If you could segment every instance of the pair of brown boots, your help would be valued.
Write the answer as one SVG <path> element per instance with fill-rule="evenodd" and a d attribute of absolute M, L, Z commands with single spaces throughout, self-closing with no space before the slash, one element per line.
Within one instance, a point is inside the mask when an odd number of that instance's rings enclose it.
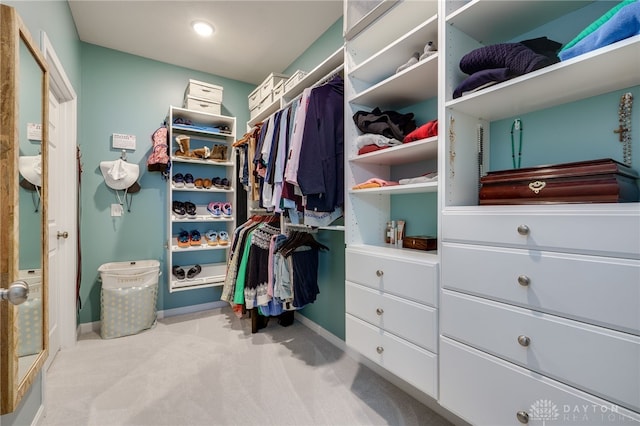
<path fill-rule="evenodd" d="M 174 155 L 179 157 L 190 158 L 196 158 L 207 159 L 215 161 L 227 161 L 227 146 L 223 145 L 214 145 L 212 150 L 207 147 L 198 148 L 193 150 L 190 149 L 190 137 L 185 135 L 179 135 L 175 137 L 178 147 Z"/>

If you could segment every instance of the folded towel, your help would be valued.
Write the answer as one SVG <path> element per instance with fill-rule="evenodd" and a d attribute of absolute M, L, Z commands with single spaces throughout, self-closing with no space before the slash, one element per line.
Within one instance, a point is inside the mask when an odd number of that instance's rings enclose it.
<path fill-rule="evenodd" d="M 612 17 L 597 28 L 597 29 L 570 48 L 561 51 L 559 54 L 560 59 L 564 61 L 580 55 L 625 39 L 640 34 L 640 2 L 636 1 L 621 8 Z"/>

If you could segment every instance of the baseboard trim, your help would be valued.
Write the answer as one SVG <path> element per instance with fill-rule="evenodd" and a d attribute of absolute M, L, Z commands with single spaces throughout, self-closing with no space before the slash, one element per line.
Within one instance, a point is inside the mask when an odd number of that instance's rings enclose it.
<path fill-rule="evenodd" d="M 157 319 L 160 320 L 167 317 L 195 313 L 208 310 L 219 309 L 230 305 L 226 302 L 222 301 L 217 301 L 213 302 L 195 305 L 193 305 L 165 310 L 161 310 L 157 312 Z M 77 339 L 83 334 L 94 332 L 100 334 L 101 321 L 93 321 L 95 322 L 84 323 L 80 324 L 77 329 Z"/>

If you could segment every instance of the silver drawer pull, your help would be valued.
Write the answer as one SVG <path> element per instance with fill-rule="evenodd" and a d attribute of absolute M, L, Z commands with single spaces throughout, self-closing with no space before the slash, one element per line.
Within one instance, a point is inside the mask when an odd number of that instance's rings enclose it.
<path fill-rule="evenodd" d="M 529 337 L 524 335 L 520 335 L 517 339 L 519 344 L 524 347 L 525 347 L 529 346 L 530 342 L 531 341 Z"/>
<path fill-rule="evenodd" d="M 384 350 L 385 349 L 381 346 L 378 346 L 376 349 L 376 350 L 378 354 L 382 354 Z"/>
<path fill-rule="evenodd" d="M 529 286 L 529 285 L 531 281 L 529 277 L 525 275 L 519 275 L 517 279 L 519 284 L 522 286 Z"/>
<path fill-rule="evenodd" d="M 378 277 L 382 277 L 384 273 L 382 270 L 378 270 L 377 269 L 376 274 Z"/>
<path fill-rule="evenodd" d="M 519 422 L 523 424 L 527 424 L 529 420 L 529 416 L 527 412 L 525 411 L 518 411 L 516 415 Z"/>
<path fill-rule="evenodd" d="M 519 225 L 517 228 L 517 232 L 521 235 L 525 236 L 529 235 L 530 231 L 529 227 L 526 225 Z"/>
<path fill-rule="evenodd" d="M 382 308 L 377 308 L 376 310 L 376 314 L 379 316 L 381 316 L 384 312 Z"/>

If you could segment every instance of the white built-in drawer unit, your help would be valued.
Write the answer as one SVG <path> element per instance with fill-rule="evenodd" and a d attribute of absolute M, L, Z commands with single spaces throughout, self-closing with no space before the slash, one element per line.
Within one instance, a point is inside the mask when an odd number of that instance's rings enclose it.
<path fill-rule="evenodd" d="M 592 256 L 563 253 L 452 243 L 444 242 L 442 246 L 442 279 L 445 288 L 492 299 L 634 334 L 640 335 L 640 260 Z"/>
<path fill-rule="evenodd" d="M 345 268 L 346 280 L 391 294 L 436 307 L 437 303 L 438 279 L 438 263 L 434 261 L 419 261 L 402 257 L 406 250 L 398 250 L 398 256 L 371 254 L 355 249 L 346 248 Z"/>
<path fill-rule="evenodd" d="M 437 352 L 438 329 L 437 324 L 437 310 L 434 308 L 353 283 L 347 281 L 345 301 L 347 312 L 377 327 L 381 328 L 433 352 Z"/>
<path fill-rule="evenodd" d="M 221 104 L 223 101 L 223 87 L 191 79 L 190 79 L 187 87 L 185 91 L 185 100 L 187 96 L 191 96 L 195 98 L 203 99 L 214 103 Z"/>
<path fill-rule="evenodd" d="M 185 109 L 202 112 L 219 115 L 221 114 L 221 103 L 213 102 L 209 100 L 195 97 L 190 95 L 185 97 L 183 106 Z"/>
<path fill-rule="evenodd" d="M 283 74 L 271 73 L 262 83 L 260 86 L 260 100 L 264 99 L 272 94 L 274 87 L 281 81 L 287 80 L 288 76 Z"/>
<path fill-rule="evenodd" d="M 424 392 L 432 396 L 437 397 L 437 358 L 435 354 L 355 317 L 347 313 L 345 324 L 346 338 L 348 345 L 387 370 Z M 415 324 L 414 327 L 420 327 L 420 324 Z"/>
<path fill-rule="evenodd" d="M 444 212 L 445 217 L 442 228 L 443 239 L 447 241 L 460 241 L 484 244 L 492 244 L 541 250 L 564 251 L 640 259 L 640 206 L 636 203 L 610 205 L 601 204 L 573 206 L 569 204 L 544 207 L 540 206 L 505 206 L 464 209 L 449 209 Z"/>
<path fill-rule="evenodd" d="M 441 331 L 443 335 L 562 382 L 611 401 L 632 410 L 640 410 L 640 337 L 501 303 L 459 293 L 443 290 L 441 301 Z"/>
<path fill-rule="evenodd" d="M 614 403 L 583 392 L 465 345 L 443 337 L 440 344 L 440 388 L 439 392 L 441 405 L 475 425 L 497 426 L 526 424 L 539 425 L 571 425 L 575 424 L 596 426 L 611 425 L 634 425 L 640 423 L 640 416 Z M 607 374 L 606 369 L 600 369 L 603 375 Z"/>

